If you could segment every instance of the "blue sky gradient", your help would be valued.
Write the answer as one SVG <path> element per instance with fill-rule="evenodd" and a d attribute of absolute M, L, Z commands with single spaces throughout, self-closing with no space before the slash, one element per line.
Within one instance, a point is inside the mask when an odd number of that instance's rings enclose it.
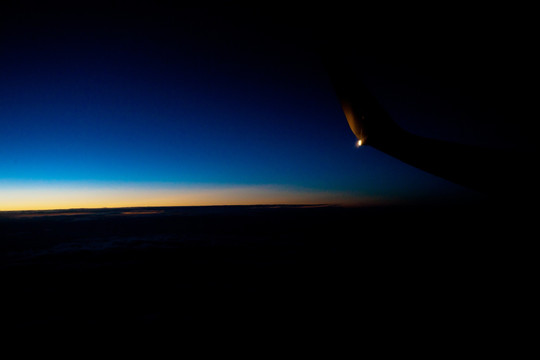
<path fill-rule="evenodd" d="M 178 186 L 185 187 L 270 186 L 286 190 L 307 189 L 317 203 L 317 194 L 336 193 L 336 202 L 356 202 L 376 198 L 388 201 L 466 196 L 471 193 L 450 183 L 419 171 L 368 147 L 354 148 L 355 140 L 319 59 L 311 51 L 271 38 L 262 38 L 254 44 L 254 37 L 239 25 L 233 27 L 181 25 L 173 35 L 168 27 L 155 27 L 113 19 L 97 26 L 90 17 L 81 25 L 74 18 L 60 16 L 44 23 L 16 22 L 8 26 L 1 44 L 0 63 L 0 185 L 5 189 L 21 184 L 44 189 L 57 183 L 91 184 L 97 188 L 111 184 L 157 189 Z M 332 202 L 327 196 L 320 196 L 321 201 Z"/>

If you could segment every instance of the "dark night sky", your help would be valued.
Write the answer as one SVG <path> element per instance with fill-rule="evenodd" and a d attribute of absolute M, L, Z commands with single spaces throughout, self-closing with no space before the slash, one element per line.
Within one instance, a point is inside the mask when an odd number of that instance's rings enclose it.
<path fill-rule="evenodd" d="M 520 10 L 459 8 L 449 9 L 376 9 L 364 6 L 357 11 L 340 7 L 340 2 L 311 9 L 270 6 L 246 7 L 236 4 L 172 7 L 120 1 L 106 5 L 49 7 L 29 2 L 2 12 L 0 32 L 0 210 L 73 207 L 267 203 L 373 203 L 433 199 L 437 201 L 475 196 L 472 192 L 404 164 L 367 146 L 358 149 L 318 55 L 328 43 L 343 50 L 343 55 L 355 64 L 358 74 L 400 126 L 418 135 L 484 146 L 537 149 L 529 122 L 533 94 L 522 85 L 532 81 L 532 26 Z"/>

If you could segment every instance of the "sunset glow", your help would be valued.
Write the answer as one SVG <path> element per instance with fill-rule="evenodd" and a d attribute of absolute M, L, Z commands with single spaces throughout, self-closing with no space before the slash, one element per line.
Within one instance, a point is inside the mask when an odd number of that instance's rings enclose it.
<path fill-rule="evenodd" d="M 193 186 L 153 185 L 113 184 L 113 185 L 70 183 L 58 184 L 50 183 L 40 184 L 4 185 L 0 187 L 0 211 L 68 209 L 81 208 L 96 208 L 170 206 L 193 206 L 216 205 L 293 204 L 350 204 L 361 199 L 351 197 L 339 192 L 324 192 L 311 190 L 272 186 Z"/>

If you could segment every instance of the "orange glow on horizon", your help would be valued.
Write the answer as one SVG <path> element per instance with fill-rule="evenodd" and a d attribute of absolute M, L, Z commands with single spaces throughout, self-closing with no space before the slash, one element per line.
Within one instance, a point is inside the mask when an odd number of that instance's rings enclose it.
<path fill-rule="evenodd" d="M 0 211 L 46 210 L 94 208 L 150 207 L 171 206 L 247 205 L 306 204 L 342 204 L 349 205 L 353 203 L 364 202 L 368 199 L 352 198 L 346 194 L 338 192 L 328 192 L 272 186 L 203 186 L 193 187 L 169 186 L 97 185 L 62 185 L 48 184 L 4 185 L 0 184 Z"/>

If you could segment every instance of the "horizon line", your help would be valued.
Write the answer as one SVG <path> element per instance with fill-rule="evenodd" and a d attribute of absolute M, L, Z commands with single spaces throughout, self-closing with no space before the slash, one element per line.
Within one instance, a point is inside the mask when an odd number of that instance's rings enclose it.
<path fill-rule="evenodd" d="M 226 204 L 204 205 L 170 205 L 158 206 L 152 205 L 144 206 L 124 206 L 102 207 L 85 207 L 63 208 L 52 208 L 30 209 L 20 209 L 8 210 L 0 209 L 0 213 L 36 212 L 72 211 L 99 210 L 110 210 L 133 209 L 155 209 L 172 208 L 219 207 L 307 207 L 311 208 L 320 207 L 351 207 L 370 206 L 365 204 L 364 205 L 356 204 L 355 205 L 334 203 L 336 204 L 324 203 L 313 204 L 305 203 L 256 203 L 254 204 Z"/>

